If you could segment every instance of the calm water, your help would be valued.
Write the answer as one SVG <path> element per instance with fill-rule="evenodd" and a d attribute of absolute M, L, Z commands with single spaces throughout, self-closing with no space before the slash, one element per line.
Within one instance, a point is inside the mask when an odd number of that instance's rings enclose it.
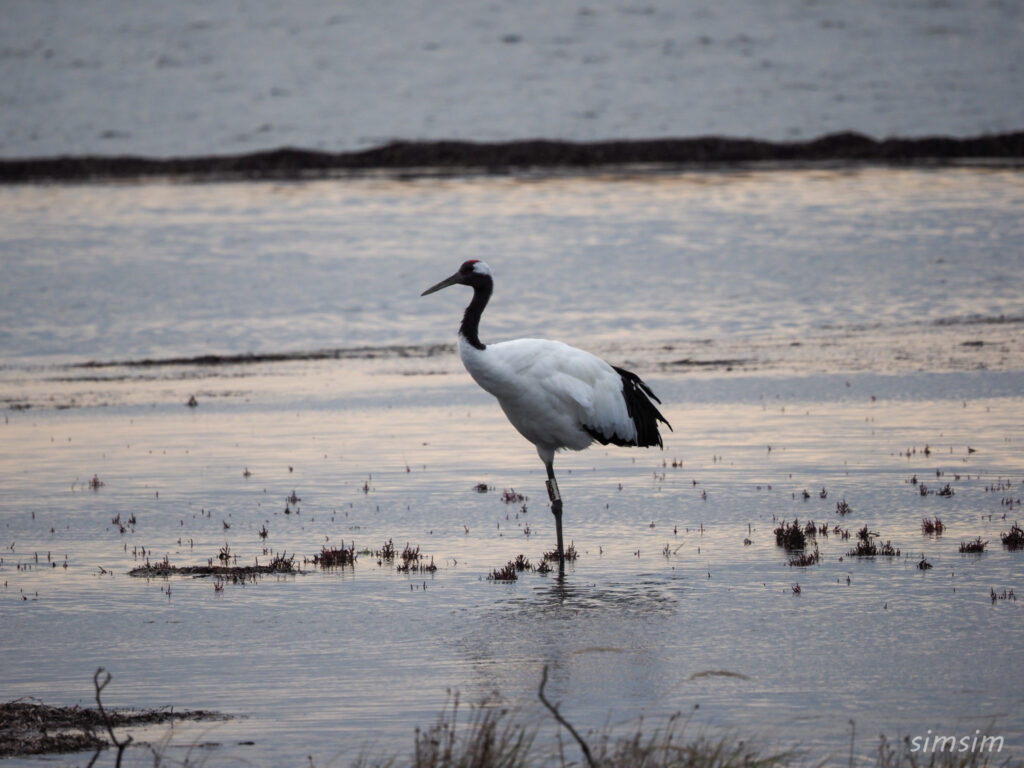
<path fill-rule="evenodd" d="M 550 693 L 577 727 L 626 729 L 698 707 L 690 727 L 845 763 L 854 720 L 858 755 L 871 756 L 878 738 L 987 731 L 1005 738 L 1004 757 L 1024 755 L 1023 600 L 990 600 L 991 589 L 1024 596 L 1024 559 L 998 542 L 1020 513 L 1024 460 L 1024 293 L 1024 178 L 1012 172 L 863 170 L 627 177 L 326 182 L 286 185 L 135 185 L 1 188 L 0 398 L 7 408 L 0 430 L 0 699 L 33 696 L 51 704 L 89 704 L 96 666 L 114 673 L 104 702 L 129 707 L 213 708 L 238 717 L 226 724 L 174 728 L 172 755 L 199 741 L 211 765 L 240 758 L 256 764 L 347 764 L 363 749 L 405 755 L 415 727 L 431 725 L 452 690 L 470 703 L 487 697 L 517 708 L 549 744 L 556 733 L 535 702 L 541 667 L 551 665 Z M 567 532 L 581 554 L 564 580 L 529 573 L 512 585 L 490 582 L 487 574 L 521 552 L 535 561 L 554 545 L 539 461 L 448 349 L 467 295 L 454 290 L 420 300 L 418 293 L 472 256 L 490 261 L 498 287 L 481 329 L 484 340 L 531 334 L 562 338 L 634 368 L 656 389 L 674 426 L 664 452 L 596 449 L 559 458 Z M 311 558 L 326 542 L 376 550 L 387 540 L 419 547 L 439 568 L 431 574 L 402 574 L 364 554 L 353 568 L 228 586 L 219 594 L 209 579 L 140 580 L 126 572 L 146 559 L 203 565 L 227 543 L 243 565 L 277 550 Z M 865 524 L 902 551 L 900 558 L 851 559 L 852 538 L 819 537 L 820 565 L 795 569 L 771 533 L 777 521 L 797 517 L 855 531 Z M 280 355 L 275 361 L 138 365 L 137 361 L 251 353 Z M 88 756 L 11 760 L 9 764 L 86 764 Z M 978 536 L 990 541 L 984 555 L 961 555 L 957 545 Z M 938 516 L 947 526 L 941 538 L 922 535 L 921 518 Z M 935 489 L 950 483 L 954 496 L 921 495 L 913 476 Z M 506 488 L 526 494 L 526 502 L 503 503 Z M 111 520 L 137 519 L 123 534 Z M 293 489 L 300 510 L 283 511 Z"/>

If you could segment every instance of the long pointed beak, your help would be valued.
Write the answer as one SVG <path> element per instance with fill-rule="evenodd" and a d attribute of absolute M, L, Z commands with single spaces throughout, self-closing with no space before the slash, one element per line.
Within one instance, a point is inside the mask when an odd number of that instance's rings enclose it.
<path fill-rule="evenodd" d="M 460 275 L 458 272 L 422 292 L 420 296 L 424 296 L 431 294 L 449 286 L 456 284 L 460 282 Z"/>

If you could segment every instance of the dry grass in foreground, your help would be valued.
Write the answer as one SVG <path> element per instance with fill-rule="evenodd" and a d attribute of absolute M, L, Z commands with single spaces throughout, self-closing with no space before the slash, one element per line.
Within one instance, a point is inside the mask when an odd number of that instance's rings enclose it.
<path fill-rule="evenodd" d="M 836 762 L 827 757 L 816 758 L 798 750 L 769 754 L 743 741 L 725 737 L 718 739 L 686 733 L 690 718 L 679 713 L 669 718 L 664 726 L 646 731 L 642 719 L 633 732 L 621 737 L 606 731 L 592 744 L 582 737 L 545 694 L 548 670 L 545 666 L 537 696 L 554 718 L 576 743 L 578 750 L 565 745 L 560 736 L 557 754 L 535 746 L 535 730 L 514 720 L 508 710 L 483 704 L 471 707 L 468 722 L 458 728 L 459 703 L 457 694 L 441 714 L 436 724 L 425 731 L 417 729 L 411 761 L 393 757 L 381 760 L 362 758 L 352 768 L 559 768 L 766 768 L 797 764 L 803 766 L 858 765 L 852 752 L 848 761 Z M 977 768 L 1022 766 L 1022 762 L 983 752 L 963 753 L 947 752 L 913 753 L 909 738 L 899 746 L 893 746 L 882 736 L 875 760 L 875 768 Z"/>
<path fill-rule="evenodd" d="M 535 730 L 514 721 L 508 710 L 482 705 L 471 708 L 467 723 L 457 725 L 458 705 L 457 698 L 430 729 L 416 731 L 413 757 L 363 758 L 352 764 L 352 768 L 746 768 L 769 768 L 789 766 L 844 766 L 858 768 L 1020 768 L 1022 762 L 996 753 L 912 752 L 909 741 L 893 744 L 882 737 L 874 760 L 840 759 L 826 756 L 818 757 L 799 750 L 772 755 L 740 740 L 687 735 L 688 718 L 676 714 L 665 725 L 649 731 L 641 721 L 633 732 L 618 736 L 608 733 L 600 735 L 593 745 L 581 740 L 579 749 L 560 742 L 557 752 L 534 745 Z"/>
<path fill-rule="evenodd" d="M 642 724 L 629 736 L 615 737 L 606 733 L 593 745 L 588 744 L 559 713 L 554 716 L 577 742 L 580 749 L 560 743 L 557 753 L 535 745 L 535 729 L 514 720 L 508 709 L 483 704 L 471 707 L 466 723 L 458 724 L 459 704 L 455 695 L 452 705 L 443 711 L 436 724 L 425 730 L 416 729 L 412 758 L 362 758 L 352 764 L 353 768 L 532 768 L 569 768 L 577 766 L 596 768 L 764 768 L 787 765 L 788 755 L 762 755 L 742 742 L 713 741 L 701 738 L 688 738 L 685 733 L 686 720 L 678 715 L 670 718 L 666 726 L 644 734 Z"/>
<path fill-rule="evenodd" d="M 537 728 L 517 720 L 509 710 L 485 702 L 471 707 L 464 723 L 460 721 L 459 696 L 455 694 L 431 728 L 415 730 L 412 756 L 361 757 L 349 765 L 355 768 L 771 768 L 775 766 L 863 766 L 865 761 L 856 761 L 852 749 L 848 760 L 814 756 L 799 750 L 770 754 L 732 737 L 713 738 L 686 733 L 691 718 L 676 714 L 651 731 L 642 720 L 627 735 L 615 735 L 609 730 L 585 740 L 545 694 L 548 667 L 544 667 L 537 696 L 560 727 L 557 748 L 535 745 Z M 115 768 L 120 768 L 125 749 L 134 742 L 129 734 L 118 740 L 113 730 L 175 719 L 224 718 L 220 713 L 149 711 L 124 714 L 105 710 L 99 696 L 111 677 L 100 668 L 95 677 L 97 709 L 58 708 L 16 701 L 0 705 L 0 757 L 95 750 L 90 768 L 104 749 L 116 747 Z M 1020 768 L 1024 763 L 997 752 L 914 751 L 909 740 L 893 745 L 882 736 L 873 765 L 877 768 Z M 165 766 L 192 768 L 217 764 L 211 754 L 203 754 L 198 763 L 191 760 L 191 750 L 182 761 L 153 746 L 139 743 L 151 752 L 154 768 Z M 317 768 L 311 756 L 295 763 Z M 100 732 L 105 728 L 110 737 L 108 742 Z M 137 754 L 132 764 L 141 764 Z"/>

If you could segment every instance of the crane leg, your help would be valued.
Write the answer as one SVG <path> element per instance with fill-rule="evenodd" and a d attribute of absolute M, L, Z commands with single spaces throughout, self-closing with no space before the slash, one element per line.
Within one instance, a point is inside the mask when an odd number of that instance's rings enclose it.
<path fill-rule="evenodd" d="M 565 565 L 565 560 L 563 543 L 562 520 L 562 503 L 557 482 L 554 475 L 553 464 L 549 462 L 545 462 L 548 477 L 546 485 L 551 503 L 551 510 L 555 519 L 555 523 L 557 544 L 557 551 L 559 563 L 559 574 L 564 573 Z"/>

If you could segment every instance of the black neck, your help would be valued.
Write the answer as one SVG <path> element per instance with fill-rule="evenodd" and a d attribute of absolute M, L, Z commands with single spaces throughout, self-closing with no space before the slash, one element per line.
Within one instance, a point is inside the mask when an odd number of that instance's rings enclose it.
<path fill-rule="evenodd" d="M 478 332 L 481 315 L 489 300 L 493 289 L 493 281 L 489 275 L 475 277 L 471 284 L 474 290 L 473 300 L 466 308 L 460 328 L 460 333 L 474 348 L 482 350 L 487 346 L 480 341 Z"/>

